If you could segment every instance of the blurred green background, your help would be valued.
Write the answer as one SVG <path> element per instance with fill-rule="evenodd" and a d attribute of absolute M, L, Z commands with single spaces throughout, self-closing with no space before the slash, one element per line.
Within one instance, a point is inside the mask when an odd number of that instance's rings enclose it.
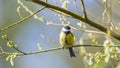
<path fill-rule="evenodd" d="M 18 44 L 20 49 L 25 52 L 29 52 L 36 51 L 38 50 L 37 45 L 37 43 L 41 43 L 40 44 L 43 49 L 47 49 L 57 47 L 59 46 L 59 40 L 58 42 L 59 36 L 59 34 L 61 30 L 62 26 L 47 25 L 44 23 L 40 22 L 40 21 L 33 18 L 28 19 L 30 20 L 24 21 L 24 22 L 6 30 L 0 33 L 0 35 L 4 35 L 4 34 L 8 35 L 9 38 L 17 44 Z M 79 50 L 78 48 L 74 48 L 77 56 L 76 58 L 71 58 L 69 55 L 68 50 L 61 50 L 49 52 L 32 55 L 22 56 L 23 57 L 18 57 L 15 59 L 14 60 L 15 65 L 12 67 L 9 62 L 7 62 L 6 63 L 5 58 L 0 58 L 0 68 L 84 68 L 83 58 L 79 56 Z M 0 28 L 4 28 L 3 27 L 11 24 L 19 20 L 21 20 L 20 19 L 16 10 L 19 5 L 18 6 L 17 0 L 0 0 Z M 101 23 L 102 15 L 102 13 L 104 9 L 102 2 L 102 0 L 85 0 L 86 10 L 87 8 L 87 13 L 90 19 L 96 22 Z M 60 23 L 59 18 L 57 18 L 53 12 L 47 9 L 46 9 L 37 14 L 40 16 L 42 16 L 48 21 L 52 21 L 58 23 Z M 25 5 L 29 7 L 28 8 L 34 12 L 41 7 L 39 5 L 29 2 L 22 0 Z M 15 52 L 15 50 L 13 50 L 6 46 L 6 41 L 0 39 L 0 45 L 5 51 L 10 52 Z M 86 40 L 88 40 L 85 36 L 85 32 L 84 34 L 78 31 L 74 30 L 73 31 L 76 38 L 76 42 L 78 42 L 82 35 L 83 39 L 85 37 Z M 116 13 L 114 14 L 113 13 L 113 21 L 115 22 L 119 22 L 120 18 L 118 13 L 119 9 L 112 11 Z M 74 12 L 75 12 L 75 9 L 73 0 L 70 0 L 70 2 L 68 6 L 68 9 Z M 27 12 L 22 8 L 20 10 L 23 17 L 27 16 L 30 14 Z M 70 18 L 70 20 L 72 23 L 72 24 L 76 26 L 76 22 L 80 22 L 78 20 Z M 93 48 L 87 48 L 92 51 L 90 52 L 98 51 L 98 48 L 97 50 Z M 61 5 L 60 1 L 58 1 L 56 0 L 57 5 L 59 6 Z M 81 9 L 79 9 L 78 10 L 80 15 L 81 14 L 82 16 L 82 12 Z M 55 3 L 55 0 L 51 1 L 48 2 L 50 3 Z M 46 39 L 53 40 L 55 43 L 49 41 Z M 88 29 L 92 29 L 94 28 L 89 28 L 88 24 L 87 26 Z M 44 39 L 42 35 L 46 36 L 45 37 Z M 81 4 L 79 4 L 79 8 L 80 8 L 80 5 Z M 118 15 L 116 16 L 118 17 L 114 16 L 114 15 Z M 86 42 L 87 43 L 89 41 L 86 41 Z M 118 8 L 117 6 L 116 8 Z M 79 3 L 79 0 L 78 2 Z"/>

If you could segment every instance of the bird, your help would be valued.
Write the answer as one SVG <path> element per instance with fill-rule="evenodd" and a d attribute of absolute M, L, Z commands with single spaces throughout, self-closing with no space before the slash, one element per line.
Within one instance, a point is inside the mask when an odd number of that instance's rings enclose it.
<path fill-rule="evenodd" d="M 71 31 L 71 27 L 68 25 L 64 25 L 60 33 L 59 40 L 60 44 L 64 47 L 63 48 L 67 46 L 68 46 L 69 52 L 70 53 L 70 57 L 76 57 L 75 53 L 74 52 L 72 47 L 69 47 L 70 46 L 74 45 L 75 38 L 74 37 L 73 33 Z"/>

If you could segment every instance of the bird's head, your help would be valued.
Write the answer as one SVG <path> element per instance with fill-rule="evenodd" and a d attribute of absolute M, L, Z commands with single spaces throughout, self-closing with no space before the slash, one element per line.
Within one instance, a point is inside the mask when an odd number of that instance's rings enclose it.
<path fill-rule="evenodd" d="M 65 25 L 62 29 L 62 31 L 70 31 L 71 29 L 71 27 L 67 25 Z"/>

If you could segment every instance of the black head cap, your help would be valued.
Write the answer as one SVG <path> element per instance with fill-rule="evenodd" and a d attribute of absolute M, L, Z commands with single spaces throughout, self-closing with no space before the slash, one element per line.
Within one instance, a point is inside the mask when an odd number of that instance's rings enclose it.
<path fill-rule="evenodd" d="M 63 27 L 66 28 L 64 29 L 71 30 L 71 27 L 67 25 Z"/>

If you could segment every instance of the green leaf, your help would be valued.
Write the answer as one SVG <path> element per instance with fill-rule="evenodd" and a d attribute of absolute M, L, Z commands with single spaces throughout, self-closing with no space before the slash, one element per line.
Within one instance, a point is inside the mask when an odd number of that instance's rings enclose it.
<path fill-rule="evenodd" d="M 7 41 L 7 46 L 11 48 L 13 48 L 14 44 L 14 42 L 12 41 Z"/>
<path fill-rule="evenodd" d="M 67 5 L 69 4 L 69 1 L 64 1 L 62 4 L 62 8 L 67 9 Z"/>
<path fill-rule="evenodd" d="M 98 63 L 102 62 L 101 61 L 101 59 L 99 59 L 95 62 Z"/>
<path fill-rule="evenodd" d="M 110 58 L 110 56 L 106 56 L 105 58 L 105 62 L 109 62 Z"/>
<path fill-rule="evenodd" d="M 11 58 L 10 61 L 11 66 L 14 66 L 13 58 Z"/>
<path fill-rule="evenodd" d="M 80 47 L 80 56 L 85 56 L 86 52 L 86 49 L 84 47 Z"/>
<path fill-rule="evenodd" d="M 42 49 L 40 45 L 40 43 L 37 44 L 39 51 L 43 50 Z"/>
<path fill-rule="evenodd" d="M 91 57 L 89 59 L 89 63 L 87 64 L 92 65 L 93 65 L 93 59 L 95 58 Z"/>
<path fill-rule="evenodd" d="M 13 45 L 16 46 L 14 47 L 18 49 L 18 45 L 17 44 Z"/>
<path fill-rule="evenodd" d="M 39 21 L 40 20 L 42 22 L 46 21 L 45 20 L 44 17 L 40 17 Z"/>
<path fill-rule="evenodd" d="M 13 59 L 16 58 L 16 55 L 12 54 L 14 55 L 10 55 L 6 57 L 6 61 L 10 61 L 11 66 L 15 66 L 14 65 Z"/>
<path fill-rule="evenodd" d="M 103 60 L 102 59 L 99 63 L 95 63 L 93 67 L 91 68 L 107 68 L 111 67 L 110 62 L 106 62 Z"/>
<path fill-rule="evenodd" d="M 2 39 L 8 39 L 8 36 L 7 35 L 3 35 L 2 37 L 1 35 Z"/>
<path fill-rule="evenodd" d="M 11 56 L 7 56 L 6 58 L 6 62 L 7 61 L 11 59 Z"/>

